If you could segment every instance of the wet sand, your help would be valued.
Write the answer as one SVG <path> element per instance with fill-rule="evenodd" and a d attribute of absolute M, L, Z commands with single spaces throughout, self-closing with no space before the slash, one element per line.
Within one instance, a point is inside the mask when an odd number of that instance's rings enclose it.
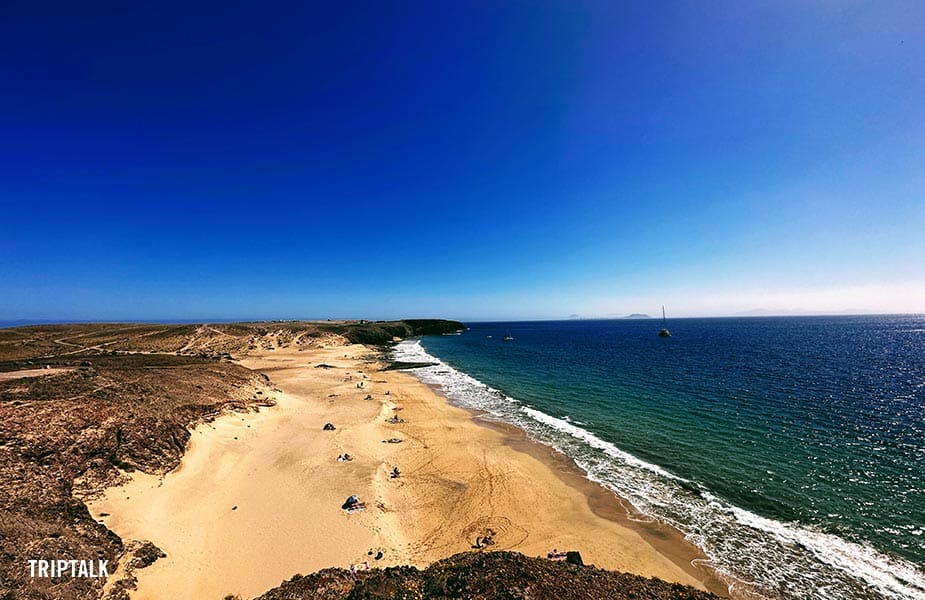
<path fill-rule="evenodd" d="M 244 366 L 267 374 L 278 389 L 277 406 L 249 414 L 230 414 L 197 426 L 180 468 L 162 477 L 135 474 L 129 484 L 111 489 L 89 508 L 124 540 L 151 540 L 168 556 L 137 572 L 138 588 L 131 598 L 256 596 L 293 575 L 333 566 L 381 567 L 402 564 L 423 565 L 458 552 L 471 550 L 476 538 L 493 531 L 491 550 L 515 550 L 531 556 L 545 556 L 551 549 L 580 551 L 585 563 L 727 592 L 706 570 L 692 564 L 704 558 L 669 527 L 636 521 L 617 496 L 585 478 L 567 458 L 530 440 L 517 428 L 482 421 L 478 416 L 449 404 L 445 398 L 409 374 L 395 371 L 379 372 L 374 353 L 360 345 L 308 349 L 284 348 L 240 361 Z M 352 493 L 366 503 L 366 510 L 347 515 L 340 506 Z M 356 460 L 338 463 L 336 457 L 347 451 Z M 401 470 L 399 479 L 389 477 L 393 466 Z M 336 431 L 321 430 L 328 421 L 336 426 Z M 382 443 L 391 437 L 403 440 L 397 444 Z M 404 423 L 386 422 L 395 415 Z"/>

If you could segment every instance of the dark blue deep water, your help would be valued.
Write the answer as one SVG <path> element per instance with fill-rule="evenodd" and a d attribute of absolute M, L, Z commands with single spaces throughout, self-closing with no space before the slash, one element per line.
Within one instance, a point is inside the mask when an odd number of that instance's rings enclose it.
<path fill-rule="evenodd" d="M 925 317 L 918 316 L 677 319 L 669 321 L 672 338 L 657 338 L 660 320 L 473 323 L 462 335 L 430 337 L 402 345 L 396 353 L 418 359 L 430 355 L 442 361 L 438 366 L 414 370 L 423 379 L 443 385 L 451 400 L 521 426 L 536 438 L 573 457 L 590 476 L 630 500 L 641 513 L 673 524 L 699 545 L 736 591 L 757 590 L 761 596 L 796 598 L 925 598 Z"/>

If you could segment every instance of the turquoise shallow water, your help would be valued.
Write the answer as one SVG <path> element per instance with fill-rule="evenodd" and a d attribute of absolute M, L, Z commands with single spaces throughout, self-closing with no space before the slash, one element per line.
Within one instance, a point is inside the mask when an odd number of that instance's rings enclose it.
<path fill-rule="evenodd" d="M 672 338 L 657 338 L 658 320 L 624 320 L 502 323 L 474 323 L 462 335 L 432 337 L 401 345 L 396 352 L 407 359 L 439 358 L 438 366 L 413 371 L 422 379 L 443 385 L 452 401 L 522 427 L 534 437 L 570 455 L 592 477 L 630 500 L 643 513 L 675 525 L 700 547 L 737 590 L 756 589 L 765 597 L 810 598 L 925 598 L 925 316 L 865 316 L 780 318 L 680 319 L 669 321 Z M 506 332 L 516 339 L 501 341 Z"/>

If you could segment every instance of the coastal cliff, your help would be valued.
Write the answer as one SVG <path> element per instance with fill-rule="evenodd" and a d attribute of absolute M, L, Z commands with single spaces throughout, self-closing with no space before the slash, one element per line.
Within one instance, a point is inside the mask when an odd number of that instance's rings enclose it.
<path fill-rule="evenodd" d="M 262 595 L 256 600 L 373 600 L 386 599 L 485 600 L 549 599 L 564 600 L 704 600 L 719 599 L 717 595 L 680 584 L 624 573 L 603 570 L 593 567 L 528 557 L 515 552 L 459 553 L 432 564 L 422 571 L 412 567 L 399 567 L 356 572 L 340 569 L 326 569 L 307 576 L 297 576 Z"/>
<path fill-rule="evenodd" d="M 140 569 L 158 559 L 160 552 L 148 546 L 128 548 L 118 536 L 91 516 L 85 503 L 107 487 L 120 482 L 124 472 L 138 471 L 161 475 L 176 468 L 184 454 L 192 426 L 230 411 L 249 411 L 274 404 L 274 388 L 269 378 L 233 362 L 251 352 L 352 342 L 383 344 L 400 337 L 456 331 L 464 326 L 456 321 L 413 320 L 380 323 L 363 321 L 251 323 L 210 325 L 96 324 L 37 326 L 0 329 L 0 598 L 35 599 L 88 599 L 102 597 L 103 578 L 33 578 L 28 561 L 67 556 L 109 560 L 110 574 L 126 559 Z M 112 597 L 125 597 L 119 587 L 132 587 L 131 569 Z"/>

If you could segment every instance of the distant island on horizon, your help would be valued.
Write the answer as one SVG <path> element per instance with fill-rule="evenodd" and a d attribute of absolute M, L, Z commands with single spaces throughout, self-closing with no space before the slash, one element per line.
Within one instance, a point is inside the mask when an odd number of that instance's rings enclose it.
<path fill-rule="evenodd" d="M 757 309 L 727 314 L 703 315 L 678 315 L 673 317 L 669 316 L 669 320 L 674 319 L 731 318 L 754 317 L 822 317 L 877 316 L 893 316 L 925 314 L 925 311 L 902 312 L 898 313 L 890 312 L 880 312 L 869 309 L 847 309 L 836 311 L 816 311 L 793 309 L 789 310 Z M 628 315 L 616 314 L 611 314 L 599 316 L 585 316 L 577 314 L 570 314 L 566 320 L 614 320 L 637 319 L 652 319 L 657 317 L 644 313 L 633 313 Z M 480 320 L 477 322 L 518 322 L 516 318 L 505 320 Z M 519 319 L 523 321 L 554 321 L 560 319 L 552 318 L 544 318 L 540 319 Z"/>

